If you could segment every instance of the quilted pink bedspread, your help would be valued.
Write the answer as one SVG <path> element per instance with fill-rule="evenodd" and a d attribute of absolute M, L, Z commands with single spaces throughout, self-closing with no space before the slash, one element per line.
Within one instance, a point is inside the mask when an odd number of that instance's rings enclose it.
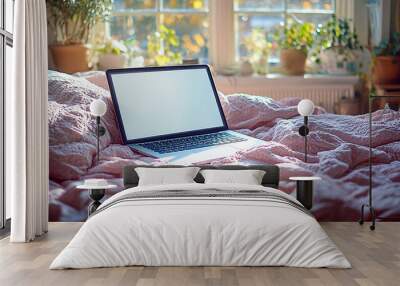
<path fill-rule="evenodd" d="M 240 94 L 225 96 L 220 96 L 230 129 L 265 140 L 264 146 L 242 151 L 233 156 L 212 161 L 211 164 L 236 164 L 265 163 L 278 165 L 281 170 L 281 180 L 280 189 L 288 193 L 294 193 L 295 183 L 288 180 L 289 176 L 310 175 L 318 175 L 323 179 L 317 182 L 314 189 L 315 199 L 312 211 L 318 220 L 358 220 L 360 205 L 367 201 L 369 174 L 368 160 L 369 154 L 368 115 L 352 116 L 337 115 L 326 113 L 322 108 L 316 108 L 314 115 L 310 117 L 309 152 L 309 163 L 303 163 L 304 140 L 297 132 L 302 123 L 302 119 L 297 112 L 298 99 L 288 99 L 284 101 L 275 101 L 267 97 L 259 97 Z M 76 77 L 49 71 L 49 121 L 50 143 L 50 220 L 55 221 L 77 221 L 86 219 L 86 211 L 89 200 L 86 191 L 75 189 L 85 178 L 106 178 L 121 187 L 107 193 L 108 196 L 122 189 L 121 173 L 123 166 L 130 164 L 161 164 L 158 160 L 143 156 L 122 145 L 111 100 L 103 72 L 83 77 Z M 400 112 L 389 110 L 379 110 L 373 114 L 373 186 L 374 204 L 380 217 L 391 219 L 400 218 Z M 95 159 L 96 154 L 95 121 L 90 115 L 89 108 L 91 101 L 96 98 L 102 98 L 108 104 L 108 111 L 101 121 L 107 130 L 106 135 L 101 138 L 101 159 L 98 164 Z"/>

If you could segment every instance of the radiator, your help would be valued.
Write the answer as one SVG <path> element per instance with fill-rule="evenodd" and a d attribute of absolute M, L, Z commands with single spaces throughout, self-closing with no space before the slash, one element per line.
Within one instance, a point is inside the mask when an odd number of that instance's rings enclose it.
<path fill-rule="evenodd" d="M 342 99 L 350 99 L 354 97 L 355 87 L 358 82 L 358 77 L 300 77 L 284 77 L 268 78 L 260 77 L 256 78 L 248 77 L 230 77 L 216 76 L 216 85 L 218 90 L 225 94 L 243 93 L 260 96 L 266 96 L 277 100 L 281 100 L 287 98 L 292 98 L 311 99 L 315 104 L 324 108 L 328 112 L 334 112 L 336 103 Z"/>

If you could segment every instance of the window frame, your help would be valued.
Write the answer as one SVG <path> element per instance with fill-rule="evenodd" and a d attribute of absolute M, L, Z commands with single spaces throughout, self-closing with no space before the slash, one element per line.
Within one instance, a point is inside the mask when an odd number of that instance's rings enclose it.
<path fill-rule="evenodd" d="M 208 0 L 207 10 L 199 11 L 195 10 L 190 12 L 185 8 L 185 13 L 203 13 L 208 14 L 209 23 L 208 36 L 208 60 L 209 64 L 213 64 L 217 71 L 237 64 L 240 60 L 238 52 L 238 43 L 237 30 L 235 18 L 237 13 L 248 14 L 252 13 L 260 15 L 267 14 L 275 15 L 280 14 L 284 14 L 285 24 L 290 13 L 297 14 L 311 14 L 322 15 L 335 13 L 337 15 L 339 5 L 344 6 L 340 0 L 334 0 L 333 12 L 326 12 L 322 10 L 305 10 L 287 9 L 287 0 L 284 0 L 284 11 L 260 11 L 256 12 L 249 9 L 246 11 L 236 11 L 234 0 Z M 127 9 L 123 12 L 119 11 L 112 11 L 111 16 L 133 15 L 137 14 L 144 15 L 156 15 L 156 26 L 159 27 L 160 22 L 159 14 L 167 13 L 178 14 L 180 9 L 170 10 L 172 9 L 161 10 L 159 6 L 160 0 L 156 0 L 156 7 L 153 9 Z M 107 23 L 105 35 L 110 35 L 109 25 Z"/>
<path fill-rule="evenodd" d="M 205 15 L 210 18 L 210 1 L 214 0 L 208 0 L 205 8 L 201 10 L 191 9 L 169 9 L 163 7 L 164 0 L 155 0 L 155 7 L 150 9 L 128 9 L 112 11 L 110 17 L 119 16 L 139 16 L 137 15 L 146 16 L 155 16 L 156 20 L 156 31 L 159 31 L 159 28 L 162 22 L 163 15 L 168 14 L 172 15 L 176 14 L 191 15 Z M 106 35 L 110 38 L 110 25 L 107 21 L 106 28 Z M 208 61 L 210 58 L 210 50 L 208 44 Z"/>
<path fill-rule="evenodd" d="M 243 9 L 239 10 L 234 6 L 234 14 L 240 13 L 245 14 L 284 14 L 285 22 L 286 23 L 287 22 L 288 14 L 306 14 L 315 15 L 315 14 L 319 15 L 334 14 L 336 11 L 336 0 L 333 0 L 333 8 L 331 11 L 321 10 L 310 10 L 296 9 L 292 9 L 288 8 L 288 1 L 290 0 L 283 0 L 284 2 L 284 6 L 282 10 L 265 10 L 247 9 Z"/>
<path fill-rule="evenodd" d="M 336 0 L 333 0 L 333 9 L 329 11 L 321 10 L 311 10 L 289 9 L 288 6 L 288 0 L 283 0 L 284 5 L 282 10 L 268 10 L 246 9 L 241 9 L 237 8 L 233 2 L 234 31 L 235 35 L 234 36 L 235 41 L 234 45 L 235 51 L 235 62 L 240 62 L 241 57 L 240 56 L 239 49 L 240 45 L 239 41 L 238 24 L 237 17 L 244 16 L 244 15 L 251 16 L 279 16 L 283 15 L 284 25 L 286 27 L 291 14 L 292 15 L 332 15 L 336 13 L 336 9 L 337 5 Z M 234 2 L 236 0 L 231 0 Z M 274 61 L 271 63 L 275 63 Z"/>
<path fill-rule="evenodd" d="M 0 0 L 0 11 L 1 15 L 0 28 L 0 57 L 1 61 L 0 74 L 0 116 L 1 120 L 0 125 L 0 228 L 1 232 L 0 235 L 5 232 L 9 231 L 10 223 L 6 216 L 6 200 L 5 177 L 5 107 L 5 99 L 6 85 L 7 83 L 5 79 L 6 73 L 6 61 L 5 59 L 9 56 L 6 54 L 7 46 L 13 49 L 13 33 L 7 32 L 6 21 L 6 17 L 5 13 L 6 9 L 6 0 Z M 14 13 L 15 0 L 11 0 L 13 7 L 13 11 Z"/>

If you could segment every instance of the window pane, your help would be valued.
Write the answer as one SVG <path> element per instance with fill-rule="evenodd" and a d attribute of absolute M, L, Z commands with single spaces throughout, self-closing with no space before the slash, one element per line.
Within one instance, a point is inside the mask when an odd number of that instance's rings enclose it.
<path fill-rule="evenodd" d="M 13 33 L 14 7 L 14 0 L 5 0 L 5 27 L 8 32 Z"/>
<path fill-rule="evenodd" d="M 1 65 L 0 74 L 0 150 L 3 150 L 5 138 L 6 138 L 5 132 L 4 119 L 5 108 L 4 105 L 5 101 L 4 98 L 5 96 L 3 90 L 3 85 L 5 81 L 3 72 L 4 68 L 4 59 L 2 54 L 0 54 L 0 61 Z M 4 213 L 6 212 L 6 208 L 5 193 L 8 188 L 4 188 L 5 172 L 4 168 L 1 167 L 6 165 L 4 165 L 4 156 L 3 152 L 0 152 L 0 164 L 2 164 L 0 167 L 0 228 L 4 227 L 5 220 Z M 4 44 L 4 36 L 0 34 L 0 50 L 3 50 Z"/>
<path fill-rule="evenodd" d="M 109 27 L 110 35 L 113 39 L 120 40 L 132 39 L 136 39 L 140 47 L 144 50 L 146 50 L 147 44 L 147 35 L 156 32 L 156 16 L 148 16 L 138 15 L 136 16 L 113 16 L 110 20 Z"/>
<path fill-rule="evenodd" d="M 284 1 L 280 0 L 235 0 L 234 3 L 235 11 L 280 11 L 284 10 Z"/>
<path fill-rule="evenodd" d="M 155 9 L 156 7 L 156 0 L 113 0 L 113 11 L 123 11 L 127 9 L 129 10 L 132 9 Z"/>
<path fill-rule="evenodd" d="M 203 11 L 208 10 L 208 0 L 163 0 L 163 8 L 168 9 L 181 9 L 196 10 Z"/>
<path fill-rule="evenodd" d="M 11 80 L 12 73 L 12 69 L 13 65 L 12 60 L 13 59 L 12 54 L 12 49 L 11 47 L 6 45 L 5 58 L 6 58 L 5 63 L 6 64 L 5 69 L 5 97 L 9 99 L 10 99 L 11 95 L 11 91 L 12 85 L 11 87 L 12 78 Z M 11 193 L 10 188 L 5 188 L 6 204 L 5 203 L 6 213 L 6 219 L 11 217 Z"/>
<path fill-rule="evenodd" d="M 299 21 L 304 22 L 310 22 L 315 24 L 315 26 L 318 26 L 320 24 L 322 24 L 329 20 L 332 16 L 331 14 L 289 14 L 289 17 L 291 17 Z"/>
<path fill-rule="evenodd" d="M 164 14 L 162 23 L 169 28 L 174 29 L 177 35 L 180 39 L 180 45 L 179 49 L 181 52 L 183 58 L 197 58 L 207 60 L 208 56 L 208 20 L 207 15 L 199 14 Z"/>
<path fill-rule="evenodd" d="M 273 43 L 273 36 L 274 30 L 284 23 L 284 14 L 278 14 L 276 15 L 268 15 L 270 16 L 262 15 L 236 15 L 236 26 L 237 28 L 236 33 L 236 37 L 238 45 L 238 49 L 237 54 L 239 58 L 248 56 L 248 52 L 245 43 L 247 38 L 251 36 L 253 30 L 258 30 L 264 33 L 267 40 Z M 272 50 L 269 58 L 273 60 L 277 58 L 277 54 Z"/>
<path fill-rule="evenodd" d="M 320 11 L 324 11 L 333 12 L 334 8 L 334 0 L 288 0 L 288 10 L 292 9 L 297 10 L 316 11 L 314 10 Z"/>

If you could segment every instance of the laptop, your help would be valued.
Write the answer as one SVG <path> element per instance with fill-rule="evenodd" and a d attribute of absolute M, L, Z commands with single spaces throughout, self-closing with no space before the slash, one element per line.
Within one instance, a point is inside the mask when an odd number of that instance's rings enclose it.
<path fill-rule="evenodd" d="M 209 67 L 205 65 L 184 65 L 182 66 L 153 67 L 118 69 L 107 70 L 106 73 L 118 123 L 124 143 L 140 153 L 174 163 L 187 164 L 203 162 L 232 155 L 239 151 L 266 144 L 264 141 L 229 130 L 227 123 Z"/>

